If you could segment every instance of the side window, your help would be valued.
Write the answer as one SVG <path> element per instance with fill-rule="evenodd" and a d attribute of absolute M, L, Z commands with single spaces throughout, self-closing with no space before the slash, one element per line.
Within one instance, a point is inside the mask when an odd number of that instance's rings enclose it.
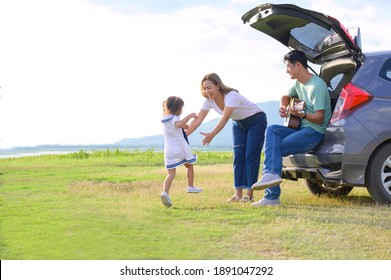
<path fill-rule="evenodd" d="M 391 59 L 388 59 L 383 66 L 380 71 L 379 76 L 384 79 L 390 82 L 391 82 Z"/>
<path fill-rule="evenodd" d="M 336 88 L 342 79 L 343 78 L 343 74 L 341 73 L 339 74 L 338 74 L 331 79 L 330 84 L 330 85 L 332 89 L 336 89 Z"/>

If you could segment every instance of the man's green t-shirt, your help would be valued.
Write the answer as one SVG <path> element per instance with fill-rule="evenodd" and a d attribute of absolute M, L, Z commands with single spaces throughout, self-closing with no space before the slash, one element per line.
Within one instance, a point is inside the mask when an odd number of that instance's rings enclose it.
<path fill-rule="evenodd" d="M 319 77 L 313 74 L 308 83 L 302 84 L 296 80 L 294 85 L 289 89 L 289 96 L 293 97 L 298 98 L 305 101 L 305 112 L 312 114 L 319 110 L 324 110 L 324 119 L 322 124 L 313 123 L 305 119 L 301 119 L 301 127 L 311 127 L 319 132 L 323 134 L 328 124 L 331 117 L 331 113 L 330 98 L 327 86 L 325 82 Z"/>

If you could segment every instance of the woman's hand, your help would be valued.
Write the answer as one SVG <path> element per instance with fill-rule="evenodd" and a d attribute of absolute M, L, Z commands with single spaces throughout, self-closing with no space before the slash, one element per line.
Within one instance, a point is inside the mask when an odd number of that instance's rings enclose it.
<path fill-rule="evenodd" d="M 213 139 L 224 127 L 230 118 L 231 114 L 232 115 L 234 108 L 225 106 L 223 112 L 223 114 L 221 118 L 214 129 L 210 132 L 208 133 L 200 132 L 204 137 L 203 141 L 202 142 L 203 145 L 209 145 L 209 144 Z"/>
<path fill-rule="evenodd" d="M 213 140 L 214 136 L 212 133 L 208 133 L 200 132 L 200 134 L 204 136 L 204 140 L 203 138 L 202 143 L 204 145 L 209 145 L 209 143 Z"/>

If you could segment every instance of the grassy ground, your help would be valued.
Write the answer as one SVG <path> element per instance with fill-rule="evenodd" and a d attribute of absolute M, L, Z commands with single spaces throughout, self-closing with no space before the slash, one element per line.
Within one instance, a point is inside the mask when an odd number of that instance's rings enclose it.
<path fill-rule="evenodd" d="M 154 151 L 137 152 L 103 151 L 90 154 L 82 151 L 74 154 L 4 159 L 0 159 L 0 216 L 1 220 L 0 259 L 112 260 L 127 259 L 133 260 L 148 259 L 182 260 L 273 259 L 326 260 L 335 259 L 391 260 L 391 207 L 376 206 L 365 189 L 357 188 L 344 198 L 315 197 L 306 190 L 300 182 L 282 182 L 281 207 L 254 209 L 244 203 L 229 204 L 225 201 L 233 194 L 232 180 L 231 154 L 221 152 L 199 153 L 199 160 L 195 168 L 197 186 L 204 188 L 204 193 L 186 194 L 185 167 L 179 168 L 170 194 L 175 206 L 169 209 L 162 205 L 160 195 L 166 172 L 163 167 L 163 155 Z M 264 192 L 255 192 L 256 199 L 260 199 Z"/>

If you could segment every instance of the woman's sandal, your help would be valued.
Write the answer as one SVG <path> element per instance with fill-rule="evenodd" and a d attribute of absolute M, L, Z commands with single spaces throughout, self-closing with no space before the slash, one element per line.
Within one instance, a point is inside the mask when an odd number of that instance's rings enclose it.
<path fill-rule="evenodd" d="M 253 202 L 254 200 L 254 198 L 248 195 L 244 195 L 242 199 L 239 200 L 242 202 L 246 202 L 244 203 L 249 202 Z"/>
<path fill-rule="evenodd" d="M 231 198 L 226 201 L 229 202 L 237 202 L 241 201 L 241 197 L 237 196 L 239 195 L 234 194 Z"/>

